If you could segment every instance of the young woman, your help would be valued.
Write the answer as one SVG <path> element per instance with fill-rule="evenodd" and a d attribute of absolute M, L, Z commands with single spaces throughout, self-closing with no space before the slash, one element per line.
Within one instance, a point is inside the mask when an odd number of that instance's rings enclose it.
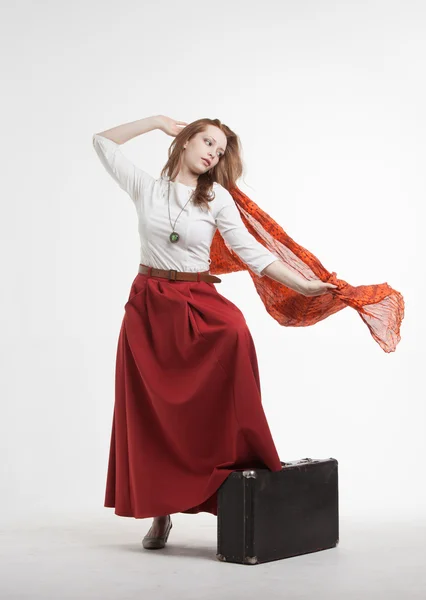
<path fill-rule="evenodd" d="M 170 514 L 177 512 L 189 513 L 208 512 L 217 516 L 217 490 L 233 470 L 260 467 L 281 471 L 281 465 L 262 406 L 257 359 L 253 340 L 243 315 L 236 305 L 220 294 L 214 284 L 221 280 L 209 273 L 211 243 L 217 228 L 227 244 L 253 272 L 260 276 L 268 276 L 305 295 L 320 295 L 337 286 L 319 281 L 307 281 L 291 272 L 280 260 L 250 234 L 229 191 L 242 173 L 239 138 L 231 129 L 217 119 L 201 119 L 189 124 L 159 115 L 124 124 L 93 135 L 93 145 L 104 167 L 131 199 L 137 211 L 140 240 L 140 266 L 131 287 L 118 339 L 115 381 L 115 401 L 104 506 L 114 508 L 117 515 L 139 518 L 154 517 L 152 525 L 143 541 L 144 548 L 163 548 L 172 526 Z M 132 138 L 158 128 L 174 138 L 169 151 L 168 160 L 157 179 L 134 164 L 121 151 L 120 146 Z"/>

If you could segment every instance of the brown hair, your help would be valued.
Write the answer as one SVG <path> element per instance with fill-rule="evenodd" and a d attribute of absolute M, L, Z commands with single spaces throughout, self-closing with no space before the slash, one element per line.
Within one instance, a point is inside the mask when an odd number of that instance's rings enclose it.
<path fill-rule="evenodd" d="M 222 156 L 216 166 L 204 173 L 199 175 L 193 197 L 193 203 L 198 206 L 204 206 L 209 210 L 208 203 L 214 199 L 213 183 L 217 182 L 228 190 L 236 185 L 236 180 L 242 175 L 243 167 L 241 156 L 241 146 L 240 141 L 236 133 L 218 119 L 201 118 L 184 127 L 173 140 L 168 151 L 168 160 L 161 172 L 161 176 L 167 175 L 172 180 L 178 174 L 185 143 L 198 133 L 205 131 L 207 125 L 213 125 L 222 130 L 227 139 L 227 146 Z"/>

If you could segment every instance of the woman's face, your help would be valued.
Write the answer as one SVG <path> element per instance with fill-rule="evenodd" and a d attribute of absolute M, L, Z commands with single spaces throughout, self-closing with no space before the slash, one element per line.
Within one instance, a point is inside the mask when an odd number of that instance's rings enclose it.
<path fill-rule="evenodd" d="M 204 132 L 197 133 L 190 141 L 186 143 L 183 157 L 189 169 L 199 175 L 215 167 L 225 152 L 227 143 L 227 139 L 224 133 L 218 128 L 212 125 L 208 125 Z M 208 160 L 210 164 L 204 159 Z"/>

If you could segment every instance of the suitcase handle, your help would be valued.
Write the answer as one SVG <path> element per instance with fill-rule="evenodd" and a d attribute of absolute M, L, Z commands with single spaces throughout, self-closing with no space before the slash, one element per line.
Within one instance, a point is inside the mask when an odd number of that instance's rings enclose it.
<path fill-rule="evenodd" d="M 309 463 L 318 462 L 318 459 L 306 458 L 295 461 L 290 461 L 286 463 L 287 462 L 280 461 L 280 464 L 284 466 L 291 465 L 297 465 L 297 464 L 309 462 Z"/>

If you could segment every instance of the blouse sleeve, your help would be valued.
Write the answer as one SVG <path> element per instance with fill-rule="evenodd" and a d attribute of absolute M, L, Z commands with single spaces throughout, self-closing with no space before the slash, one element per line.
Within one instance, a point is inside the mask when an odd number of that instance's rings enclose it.
<path fill-rule="evenodd" d="M 226 203 L 219 211 L 216 216 L 216 224 L 222 236 L 232 249 L 249 268 L 260 277 L 263 277 L 261 271 L 273 262 L 279 259 L 256 239 L 248 230 L 244 224 L 234 200 L 229 192 L 226 190 L 227 199 Z"/>
<path fill-rule="evenodd" d="M 136 203 L 146 187 L 156 180 L 153 177 L 139 168 L 121 152 L 119 144 L 105 137 L 95 133 L 92 138 L 93 146 L 101 162 L 107 171 L 118 184 L 132 199 Z"/>

